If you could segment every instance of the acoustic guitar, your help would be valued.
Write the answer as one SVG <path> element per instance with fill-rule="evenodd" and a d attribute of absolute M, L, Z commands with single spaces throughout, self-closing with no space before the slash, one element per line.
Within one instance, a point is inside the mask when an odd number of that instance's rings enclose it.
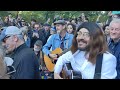
<path fill-rule="evenodd" d="M 82 76 L 80 72 L 76 71 L 73 70 L 71 64 L 72 63 L 66 63 L 65 65 L 64 63 L 63 69 L 61 73 L 61 77 L 64 79 L 82 79 Z"/>
<path fill-rule="evenodd" d="M 55 64 L 51 58 L 44 54 L 44 61 L 47 68 L 51 73 L 52 71 L 53 73 L 54 69 Z M 57 48 L 53 51 L 51 51 L 51 54 L 61 54 L 62 53 L 62 49 L 61 48 Z"/>
<path fill-rule="evenodd" d="M 54 70 L 55 62 L 52 61 L 55 61 L 51 59 L 51 58 L 44 54 L 44 61 L 47 68 L 50 72 L 53 72 Z M 63 55 L 65 53 L 71 49 L 67 49 L 63 51 L 62 50 L 61 48 L 57 48 L 53 51 L 51 51 L 51 54 L 57 54 L 59 56 Z M 56 61 L 57 61 L 57 60 L 56 59 Z"/>

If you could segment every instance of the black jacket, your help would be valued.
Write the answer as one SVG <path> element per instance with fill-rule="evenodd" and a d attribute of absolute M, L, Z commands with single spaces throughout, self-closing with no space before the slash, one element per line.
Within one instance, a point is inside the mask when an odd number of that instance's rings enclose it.
<path fill-rule="evenodd" d="M 42 31 L 44 35 L 46 40 L 45 43 L 45 45 L 48 39 L 51 34 L 50 33 L 50 29 L 49 31 L 45 31 L 44 28 Z"/>
<path fill-rule="evenodd" d="M 16 71 L 12 76 L 11 79 L 39 79 L 39 66 L 38 59 L 32 49 L 29 48 L 25 45 L 27 44 L 22 44 L 22 45 L 18 47 L 18 48 L 14 50 L 14 55 L 13 53 L 12 57 L 14 61 L 13 66 L 15 67 Z"/>
<path fill-rule="evenodd" d="M 43 34 L 42 30 L 40 30 L 38 31 L 39 37 L 40 38 L 30 36 L 32 37 L 31 40 L 31 48 L 33 48 L 35 43 L 37 40 L 41 40 L 44 46 L 46 43 L 46 39 L 44 33 Z M 30 35 L 33 35 L 33 31 L 32 34 Z"/>

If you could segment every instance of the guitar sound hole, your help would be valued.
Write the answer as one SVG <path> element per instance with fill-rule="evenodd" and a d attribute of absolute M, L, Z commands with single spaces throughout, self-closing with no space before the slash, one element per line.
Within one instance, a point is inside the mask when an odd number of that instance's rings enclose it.
<path fill-rule="evenodd" d="M 54 60 L 54 64 L 56 64 L 57 60 Z"/>

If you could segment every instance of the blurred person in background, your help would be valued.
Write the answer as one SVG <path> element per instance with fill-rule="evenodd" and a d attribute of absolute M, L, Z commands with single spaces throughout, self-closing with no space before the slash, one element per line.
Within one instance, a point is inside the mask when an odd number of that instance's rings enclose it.
<path fill-rule="evenodd" d="M 69 34 L 73 34 L 74 36 L 74 32 L 76 31 L 76 26 L 74 24 L 70 23 L 68 23 L 67 26 L 67 31 Z"/>
<path fill-rule="evenodd" d="M 30 37 L 28 35 L 28 28 L 29 27 L 25 26 L 21 28 L 20 29 L 24 38 L 25 42 L 28 47 L 30 47 L 31 41 Z"/>

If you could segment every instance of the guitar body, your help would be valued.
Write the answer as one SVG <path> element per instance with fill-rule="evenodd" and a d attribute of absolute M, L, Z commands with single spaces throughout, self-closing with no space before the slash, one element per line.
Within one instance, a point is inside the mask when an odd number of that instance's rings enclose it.
<path fill-rule="evenodd" d="M 52 62 L 51 58 L 50 58 L 46 55 L 44 53 L 44 61 L 47 68 L 50 72 L 53 72 L 54 70 L 54 66 L 56 65 Z M 50 53 L 53 54 L 61 54 L 62 53 L 62 49 L 60 48 L 56 48 L 55 50 Z"/>
<path fill-rule="evenodd" d="M 63 67 L 63 69 L 61 73 L 61 77 L 64 79 L 82 79 L 82 77 L 81 73 L 73 70 L 70 63 L 66 63 Z"/>

